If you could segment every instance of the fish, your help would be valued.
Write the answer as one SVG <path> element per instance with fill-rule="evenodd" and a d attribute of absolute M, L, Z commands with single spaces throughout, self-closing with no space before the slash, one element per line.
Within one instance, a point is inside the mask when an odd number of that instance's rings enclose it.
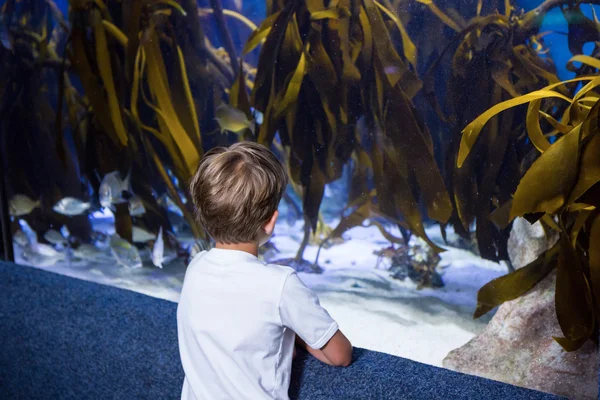
<path fill-rule="evenodd" d="M 264 120 L 264 117 L 263 113 L 259 111 L 254 109 L 253 111 L 255 118 L 255 122 L 258 124 L 262 124 Z"/>
<path fill-rule="evenodd" d="M 227 105 L 220 105 L 216 110 L 215 120 L 219 123 L 221 133 L 228 131 L 239 134 L 249 128 L 254 136 L 256 125 L 255 121 L 249 121 L 245 113 L 237 109 Z"/>
<path fill-rule="evenodd" d="M 110 255 L 103 251 L 90 244 L 85 243 L 80 245 L 75 249 L 73 251 L 73 256 L 79 259 L 88 261 L 96 263 L 111 263 L 115 261 Z"/>
<path fill-rule="evenodd" d="M 158 204 L 166 208 L 168 211 L 173 213 L 181 217 L 183 217 L 183 212 L 171 198 L 166 194 L 165 194 L 158 199 Z"/>
<path fill-rule="evenodd" d="M 137 226 L 133 226 L 132 229 L 132 234 L 133 242 L 136 243 L 142 243 L 157 239 L 157 237 L 158 236 L 144 229 Z"/>
<path fill-rule="evenodd" d="M 241 11 L 242 11 L 242 8 L 243 4 L 242 0 L 234 0 L 234 3 L 236 10 Z"/>
<path fill-rule="evenodd" d="M 22 255 L 25 260 L 32 265 L 39 267 L 46 267 L 51 266 L 57 263 L 57 262 L 65 259 L 65 254 L 57 251 L 51 246 L 44 244 L 38 243 L 34 243 L 29 245 L 23 250 Z"/>
<path fill-rule="evenodd" d="M 105 175 L 99 187 L 99 199 L 101 207 L 111 208 L 113 204 L 118 204 L 127 202 L 129 197 L 123 194 L 128 193 L 133 194 L 131 186 L 131 171 L 130 169 L 125 179 L 121 179 L 120 171 L 114 171 Z"/>
<path fill-rule="evenodd" d="M 172 261 L 177 257 L 176 253 L 171 252 L 167 253 L 165 250 L 165 243 L 163 237 L 163 231 L 162 227 L 160 227 L 158 235 L 153 247 L 151 257 L 153 264 L 157 267 L 163 269 L 163 264 L 167 264 Z"/>
<path fill-rule="evenodd" d="M 19 229 L 13 234 L 13 242 L 22 247 L 25 247 L 30 244 L 30 242 L 29 238 L 23 230 Z"/>
<path fill-rule="evenodd" d="M 130 216 L 138 216 L 142 215 L 147 212 L 142 201 L 140 197 L 136 196 L 134 196 L 130 199 L 129 204 L 129 212 Z"/>
<path fill-rule="evenodd" d="M 65 197 L 55 204 L 53 208 L 54 211 L 60 214 L 68 216 L 72 216 L 81 215 L 91 208 L 91 203 L 82 201 L 78 199 L 70 197 Z"/>
<path fill-rule="evenodd" d="M 117 234 L 113 234 L 110 239 L 110 249 L 111 253 L 118 263 L 126 268 L 132 269 L 137 268 L 142 268 L 142 263 L 141 258 L 137 248 L 127 241 L 122 238 Z"/>
<path fill-rule="evenodd" d="M 44 238 L 49 242 L 55 245 L 63 245 L 67 243 L 67 239 L 62 235 L 62 233 L 53 229 L 49 229 L 44 235 Z"/>
<path fill-rule="evenodd" d="M 33 200 L 27 196 L 22 194 L 17 194 L 12 197 L 9 202 L 9 214 L 14 217 L 18 217 L 26 215 L 32 212 L 36 208 L 40 207 L 41 204 L 39 200 Z"/>

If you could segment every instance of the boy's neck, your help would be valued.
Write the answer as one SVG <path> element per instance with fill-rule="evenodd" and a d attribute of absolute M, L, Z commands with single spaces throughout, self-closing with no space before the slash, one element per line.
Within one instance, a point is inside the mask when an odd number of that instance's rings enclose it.
<path fill-rule="evenodd" d="M 258 243 L 243 243 L 229 244 L 218 242 L 215 243 L 215 248 L 221 249 L 234 250 L 246 252 L 258 257 Z"/>

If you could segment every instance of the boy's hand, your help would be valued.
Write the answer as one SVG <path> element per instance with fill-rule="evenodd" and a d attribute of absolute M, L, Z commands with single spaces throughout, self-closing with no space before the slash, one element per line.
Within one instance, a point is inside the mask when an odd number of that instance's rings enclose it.
<path fill-rule="evenodd" d="M 341 367 L 346 367 L 350 365 L 352 360 L 352 345 L 339 329 L 322 349 L 313 349 L 307 345 L 300 337 L 296 335 L 296 343 L 297 343 L 304 348 L 317 359 L 329 365 Z"/>

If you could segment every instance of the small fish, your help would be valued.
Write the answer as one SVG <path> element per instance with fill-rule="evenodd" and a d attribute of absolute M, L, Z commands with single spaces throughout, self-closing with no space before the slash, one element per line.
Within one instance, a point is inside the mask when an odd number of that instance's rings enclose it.
<path fill-rule="evenodd" d="M 22 247 L 27 247 L 30 243 L 30 242 L 29 238 L 23 230 L 19 229 L 13 234 L 13 241 L 18 245 Z"/>
<path fill-rule="evenodd" d="M 166 194 L 165 194 L 158 199 L 158 204 L 166 208 L 167 208 L 168 211 L 173 213 L 181 217 L 183 217 L 183 212 L 170 197 Z"/>
<path fill-rule="evenodd" d="M 142 263 L 141 258 L 138 251 L 136 247 L 131 244 L 127 241 L 121 238 L 118 234 L 113 234 L 110 239 L 110 245 L 111 253 L 118 263 L 127 268 L 142 268 Z"/>
<path fill-rule="evenodd" d="M 48 245 L 39 243 L 31 244 L 24 249 L 22 255 L 25 260 L 32 265 L 39 267 L 46 267 L 51 266 L 57 263 L 57 262 L 65 259 L 65 255 L 62 253 L 57 251 L 52 247 Z"/>
<path fill-rule="evenodd" d="M 73 251 L 73 256 L 79 259 L 88 261 L 96 263 L 110 263 L 115 261 L 110 255 L 103 251 L 90 244 L 85 243 L 80 245 L 75 249 Z"/>
<path fill-rule="evenodd" d="M 264 120 L 264 116 L 262 112 L 259 111 L 254 109 L 253 111 L 255 119 L 255 122 L 258 124 L 262 124 Z"/>
<path fill-rule="evenodd" d="M 157 236 L 154 234 L 142 228 L 133 225 L 132 230 L 132 234 L 133 242 L 138 243 L 142 243 L 147 242 L 153 240 L 155 240 Z"/>
<path fill-rule="evenodd" d="M 44 235 L 44 238 L 49 242 L 55 245 L 62 245 L 66 244 L 67 240 L 60 232 L 53 229 L 49 229 Z"/>
<path fill-rule="evenodd" d="M 243 4 L 242 0 L 234 0 L 234 3 L 236 10 L 241 11 L 242 11 L 242 8 Z"/>
<path fill-rule="evenodd" d="M 162 227 L 160 227 L 158 235 L 153 247 L 151 257 L 153 264 L 157 267 L 163 269 L 163 264 L 167 264 L 175 259 L 178 256 L 174 253 L 169 253 L 165 252 L 165 243 L 163 237 L 163 231 Z"/>
<path fill-rule="evenodd" d="M 12 216 L 17 217 L 26 215 L 30 213 L 41 204 L 39 200 L 35 201 L 29 198 L 27 195 L 18 194 L 13 196 L 9 202 L 9 214 Z"/>
<path fill-rule="evenodd" d="M 126 197 L 124 197 L 124 193 L 132 194 L 131 181 L 131 169 L 123 181 L 120 177 L 120 172 L 116 171 L 106 174 L 102 180 L 99 190 L 99 198 L 101 206 L 107 208 L 111 208 L 112 204 L 124 203 L 128 201 Z"/>
<path fill-rule="evenodd" d="M 65 197 L 55 204 L 53 208 L 54 211 L 60 214 L 68 216 L 72 216 L 81 215 L 91 208 L 91 203 L 82 201 L 75 198 L 69 197 Z"/>
<path fill-rule="evenodd" d="M 129 204 L 129 213 L 132 217 L 134 216 L 138 216 L 143 215 L 146 211 L 146 210 L 142 201 L 140 197 L 136 196 L 134 196 L 130 199 Z"/>
<path fill-rule="evenodd" d="M 219 123 L 221 133 L 228 131 L 239 134 L 249 128 L 254 135 L 255 129 L 255 121 L 249 121 L 245 113 L 237 109 L 227 105 L 221 105 L 216 110 L 215 120 Z"/>

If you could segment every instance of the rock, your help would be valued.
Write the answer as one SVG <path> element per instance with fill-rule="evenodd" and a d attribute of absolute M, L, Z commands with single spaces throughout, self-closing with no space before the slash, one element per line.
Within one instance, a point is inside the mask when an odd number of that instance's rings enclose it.
<path fill-rule="evenodd" d="M 555 244 L 558 239 L 558 235 L 554 231 L 548 239 L 543 228 L 539 221 L 531 225 L 525 218 L 515 218 L 508 242 L 508 252 L 511 263 L 515 269 L 521 268 L 535 260 L 540 255 Z"/>
<path fill-rule="evenodd" d="M 599 356 L 597 346 L 589 340 L 579 351 L 569 353 L 553 340 L 551 336 L 563 336 L 557 320 L 554 302 L 554 292 L 556 275 L 553 271 L 533 289 L 520 298 L 503 304 L 484 330 L 464 346 L 449 353 L 443 362 L 444 367 L 457 371 L 559 395 L 574 399 L 598 399 L 598 374 Z"/>

